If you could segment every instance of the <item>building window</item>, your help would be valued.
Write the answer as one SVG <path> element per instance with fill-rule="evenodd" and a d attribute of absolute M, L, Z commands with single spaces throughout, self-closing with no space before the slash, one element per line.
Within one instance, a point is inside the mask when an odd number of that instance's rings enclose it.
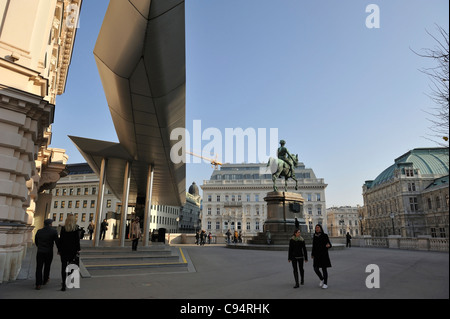
<path fill-rule="evenodd" d="M 312 201 L 312 197 L 311 194 L 307 194 L 307 201 Z"/>
<path fill-rule="evenodd" d="M 406 176 L 410 177 L 414 176 L 414 170 L 411 168 L 406 168 L 405 171 Z"/>
<path fill-rule="evenodd" d="M 70 188 L 69 191 L 69 195 L 72 196 L 73 194 L 73 188 Z"/>
<path fill-rule="evenodd" d="M 217 207 L 216 212 L 217 215 L 220 215 L 220 207 Z"/>
<path fill-rule="evenodd" d="M 414 212 L 419 210 L 418 209 L 417 197 L 411 197 L 409 198 L 410 206 L 410 211 Z"/>
<path fill-rule="evenodd" d="M 96 193 L 96 187 L 93 187 L 92 190 L 92 194 L 95 195 Z"/>
<path fill-rule="evenodd" d="M 259 221 L 256 221 L 255 224 L 255 229 L 258 230 L 260 229 L 260 226 Z"/>
<path fill-rule="evenodd" d="M 61 201 L 61 208 L 65 208 L 65 201 Z"/>
<path fill-rule="evenodd" d="M 57 208 L 58 206 L 58 201 L 55 201 L 54 204 L 54 208 Z"/>
<path fill-rule="evenodd" d="M 67 195 L 67 192 L 65 188 L 62 190 L 62 195 L 65 196 Z"/>
<path fill-rule="evenodd" d="M 59 221 L 62 222 L 63 220 L 63 213 L 60 213 L 59 217 Z"/>
<path fill-rule="evenodd" d="M 75 204 L 75 208 L 79 208 L 80 206 L 80 202 L 78 199 Z"/>
<path fill-rule="evenodd" d="M 248 220 L 246 223 L 246 230 L 250 230 L 251 228 L 250 227 L 250 223 Z"/>
<path fill-rule="evenodd" d="M 408 191 L 416 191 L 415 183 L 413 181 L 412 183 L 408 183 Z"/>
<path fill-rule="evenodd" d="M 91 202 L 90 207 L 93 208 L 95 207 L 95 200 L 91 200 Z"/>
<path fill-rule="evenodd" d="M 108 198 L 106 207 L 109 208 L 111 207 L 111 200 L 109 199 Z"/>
<path fill-rule="evenodd" d="M 432 202 L 431 198 L 428 198 L 427 201 L 428 205 L 428 209 L 432 209 Z"/>
<path fill-rule="evenodd" d="M 431 230 L 431 235 L 433 238 L 437 237 L 436 230 L 436 228 L 432 227 Z"/>
<path fill-rule="evenodd" d="M 72 201 L 68 201 L 68 208 L 72 208 Z"/>
<path fill-rule="evenodd" d="M 316 199 L 317 201 L 321 201 L 321 196 L 320 195 L 322 194 L 318 193 L 316 195 Z"/>
<path fill-rule="evenodd" d="M 77 196 L 81 195 L 81 188 L 77 188 Z"/>
<path fill-rule="evenodd" d="M 216 230 L 220 230 L 220 222 L 217 222 L 216 220 Z"/>
<path fill-rule="evenodd" d="M 87 200 L 83 200 L 83 208 L 87 208 Z"/>
<path fill-rule="evenodd" d="M 61 190 L 57 189 L 56 188 L 55 195 L 55 196 L 59 196 L 59 191 Z"/>
<path fill-rule="evenodd" d="M 207 214 L 210 215 L 211 215 L 211 209 L 209 206 L 207 209 Z"/>
<path fill-rule="evenodd" d="M 207 199 L 208 197 L 208 202 L 211 202 L 212 201 L 212 197 L 213 196 L 209 195 L 208 195 Z"/>
<path fill-rule="evenodd" d="M 247 202 L 250 202 L 250 194 L 247 194 L 246 197 L 247 198 Z"/>
<path fill-rule="evenodd" d="M 211 225 L 211 221 L 208 221 L 207 224 L 207 229 L 210 230 L 212 229 Z"/>
<path fill-rule="evenodd" d="M 89 193 L 89 189 L 88 188 L 84 188 L 84 195 L 88 195 Z"/>
<path fill-rule="evenodd" d="M 441 208 L 440 198 L 438 195 L 435 200 L 436 202 L 436 208 L 439 209 Z"/>
<path fill-rule="evenodd" d="M 220 202 L 220 195 L 217 195 L 217 200 L 216 198 L 217 202 Z"/>
<path fill-rule="evenodd" d="M 81 221 L 84 222 L 86 221 L 86 213 L 82 213 L 82 217 Z"/>
<path fill-rule="evenodd" d="M 255 194 L 255 202 L 259 202 L 259 194 Z"/>
<path fill-rule="evenodd" d="M 241 199 L 241 195 L 239 194 L 237 199 L 240 203 Z"/>

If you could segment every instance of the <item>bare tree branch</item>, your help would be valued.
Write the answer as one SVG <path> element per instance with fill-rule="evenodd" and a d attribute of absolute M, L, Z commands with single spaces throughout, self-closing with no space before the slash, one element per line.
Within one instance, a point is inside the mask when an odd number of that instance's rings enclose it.
<path fill-rule="evenodd" d="M 441 146 L 449 147 L 448 137 L 449 135 L 449 33 L 441 27 L 436 24 L 436 28 L 440 39 L 427 31 L 426 32 L 435 40 L 437 45 L 432 49 L 421 49 L 425 53 L 420 54 L 412 50 L 416 54 L 421 57 L 432 59 L 436 62 L 436 66 L 429 68 L 420 69 L 421 72 L 427 75 L 430 79 L 430 93 L 427 94 L 436 106 L 431 108 L 431 111 L 424 111 L 432 117 L 427 119 L 431 124 L 430 129 L 434 134 L 430 135 L 434 138 L 427 138 Z"/>

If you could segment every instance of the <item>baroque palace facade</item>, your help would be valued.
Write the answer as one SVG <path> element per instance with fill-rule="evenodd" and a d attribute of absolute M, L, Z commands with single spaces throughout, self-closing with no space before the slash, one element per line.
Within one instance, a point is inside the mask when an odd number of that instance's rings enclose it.
<path fill-rule="evenodd" d="M 54 119 L 56 96 L 64 92 L 75 39 L 78 16 L 82 0 L 2 0 L 0 4 L 0 183 L 0 283 L 17 279 L 27 248 L 31 245 L 35 230 L 42 227 L 45 207 L 49 204 L 49 197 L 43 194 L 44 190 L 53 188 L 60 177 L 65 175 L 65 165 L 68 158 L 63 149 L 50 148 L 51 136 L 51 125 Z"/>
<path fill-rule="evenodd" d="M 222 237 L 228 230 L 241 232 L 243 236 L 254 236 L 263 231 L 264 223 L 267 218 L 267 205 L 264 199 L 268 193 L 273 191 L 272 175 L 266 171 L 266 164 L 223 164 L 220 169 L 213 170 L 210 180 L 205 180 L 201 187 L 203 191 L 202 220 L 202 229 L 214 236 Z M 305 168 L 304 163 L 299 163 L 295 170 L 295 174 L 298 181 L 298 190 L 294 190 L 295 182 L 290 179 L 288 183 L 288 191 L 298 193 L 305 199 L 303 211 L 304 217 L 309 229 L 312 230 L 314 224 L 321 223 L 326 229 L 326 210 L 325 191 L 326 185 L 323 178 L 317 178 L 311 168 Z M 277 183 L 280 192 L 284 190 L 284 178 L 278 178 Z"/>
<path fill-rule="evenodd" d="M 364 235 L 383 237 L 390 235 L 399 235 L 403 237 L 429 236 L 434 237 L 449 237 L 449 187 L 448 183 L 449 165 L 449 148 L 416 148 L 395 159 L 395 163 L 387 168 L 374 180 L 366 181 L 363 187 L 363 193 L 364 207 L 360 210 L 363 223 Z"/>

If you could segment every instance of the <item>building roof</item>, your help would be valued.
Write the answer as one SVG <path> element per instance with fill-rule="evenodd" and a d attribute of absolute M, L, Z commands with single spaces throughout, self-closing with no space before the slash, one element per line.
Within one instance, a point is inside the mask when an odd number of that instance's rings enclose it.
<path fill-rule="evenodd" d="M 422 176 L 432 176 L 430 177 L 441 175 L 441 176 L 448 175 L 449 171 L 449 153 L 448 148 L 416 148 L 395 159 L 395 163 L 387 168 L 372 181 L 367 181 L 366 185 L 370 188 L 383 183 L 393 178 L 394 176 L 395 170 L 404 168 L 405 166 L 411 167 L 419 172 Z"/>
<path fill-rule="evenodd" d="M 436 179 L 425 188 L 428 192 L 428 190 L 432 190 L 440 187 L 441 186 L 448 187 L 449 185 L 449 175 L 448 175 Z"/>
<path fill-rule="evenodd" d="M 86 163 L 77 163 L 75 164 L 68 164 L 67 163 L 66 168 L 68 172 L 68 175 L 89 174 L 93 174 L 94 172 L 90 166 Z"/>
<path fill-rule="evenodd" d="M 132 169 L 130 191 L 130 202 L 137 196 L 145 196 L 149 169 L 149 164 L 154 166 L 152 200 L 156 204 L 179 206 L 184 202 L 186 192 L 184 163 L 174 163 L 170 157 L 170 150 L 178 141 L 169 139 L 173 128 L 185 128 L 185 18 L 184 1 L 176 0 L 130 0 L 126 1 L 110 1 L 94 50 L 94 55 L 119 143 L 108 142 L 76 137 L 70 137 L 94 171 L 99 175 L 102 157 L 108 157 L 106 176 L 108 188 L 118 197 L 122 197 L 123 181 L 126 162 L 130 160 Z"/>

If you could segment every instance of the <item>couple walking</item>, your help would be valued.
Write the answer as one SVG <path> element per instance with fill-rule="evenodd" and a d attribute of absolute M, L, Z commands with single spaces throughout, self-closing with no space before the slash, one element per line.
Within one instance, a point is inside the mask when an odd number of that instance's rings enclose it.
<path fill-rule="evenodd" d="M 58 231 L 52 227 L 53 219 L 46 219 L 44 222 L 44 226 L 42 229 L 38 230 L 35 236 L 35 243 L 37 247 L 36 264 L 36 289 L 40 290 L 42 285 L 48 284 L 51 265 L 53 258 L 53 248 L 55 243 L 60 256 L 61 262 L 62 291 L 66 291 L 66 268 L 71 262 L 79 266 L 79 260 L 78 255 L 80 251 L 80 229 L 77 224 L 73 214 L 69 214 L 66 219 L 64 226 L 62 227 L 58 238 Z"/>
<path fill-rule="evenodd" d="M 327 268 L 331 267 L 331 264 L 328 253 L 328 249 L 332 246 L 329 240 L 328 235 L 324 233 L 321 225 L 317 224 L 315 227 L 311 256 L 313 260 L 313 268 L 320 280 L 320 287 L 325 289 L 328 288 L 327 283 L 328 277 Z M 304 267 L 303 269 L 304 262 L 308 262 L 307 252 L 305 242 L 301 235 L 300 231 L 298 228 L 290 240 L 289 246 L 288 261 L 292 262 L 295 284 L 294 288 L 299 288 L 299 271 L 300 273 L 300 284 L 304 285 Z"/>

